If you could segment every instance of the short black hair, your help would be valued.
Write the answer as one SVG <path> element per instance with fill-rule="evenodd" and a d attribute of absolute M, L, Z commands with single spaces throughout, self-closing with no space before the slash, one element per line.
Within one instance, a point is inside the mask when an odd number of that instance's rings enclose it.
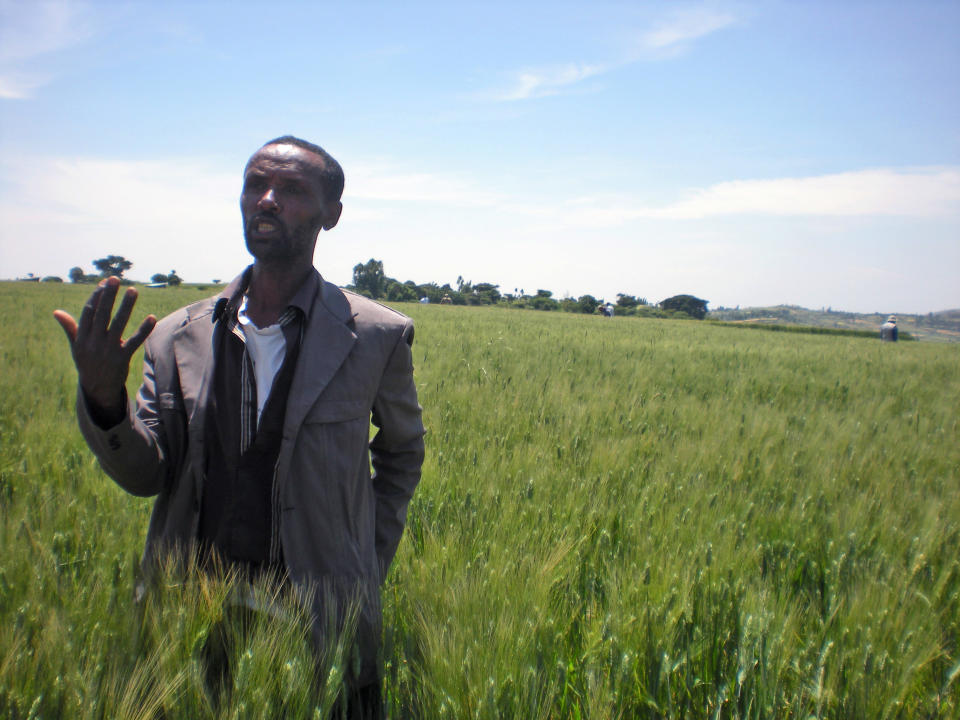
<path fill-rule="evenodd" d="M 321 157 L 324 166 L 320 173 L 320 179 L 328 202 L 341 200 L 344 187 L 344 174 L 341 166 L 334 158 L 321 147 L 300 138 L 290 135 L 285 135 L 263 143 L 261 149 L 271 145 L 285 144 L 292 145 L 308 151 Z"/>

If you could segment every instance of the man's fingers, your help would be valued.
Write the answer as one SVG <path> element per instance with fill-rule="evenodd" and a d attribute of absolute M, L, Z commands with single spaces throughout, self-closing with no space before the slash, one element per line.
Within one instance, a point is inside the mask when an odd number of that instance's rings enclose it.
<path fill-rule="evenodd" d="M 124 350 L 128 358 L 132 356 L 153 330 L 156 324 L 157 320 L 154 315 L 148 315 L 143 321 L 135 333 L 129 337 L 123 345 Z"/>
<path fill-rule="evenodd" d="M 53 312 L 54 317 L 63 329 L 71 346 L 76 339 L 77 331 L 78 328 L 76 320 L 67 312 L 58 309 Z"/>
<path fill-rule="evenodd" d="M 103 282 L 100 297 L 94 314 L 92 328 L 93 332 L 106 332 L 111 318 L 114 302 L 119 284 L 119 278 L 111 277 Z"/>
<path fill-rule="evenodd" d="M 127 289 L 124 294 L 116 314 L 109 328 L 109 334 L 119 340 L 128 322 L 137 298 L 137 293 L 136 289 L 131 287 Z"/>
<path fill-rule="evenodd" d="M 85 336 L 90 332 L 93 323 L 93 319 L 99 304 L 103 290 L 103 286 L 98 286 L 90 296 L 82 309 L 79 321 L 78 330 L 78 334 Z"/>

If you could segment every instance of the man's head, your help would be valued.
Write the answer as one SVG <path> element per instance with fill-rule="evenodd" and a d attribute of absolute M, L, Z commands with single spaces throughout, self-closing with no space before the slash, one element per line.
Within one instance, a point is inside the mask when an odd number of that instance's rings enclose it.
<path fill-rule="evenodd" d="M 342 207 L 340 200 L 343 188 L 343 173 L 338 163 L 320 147 L 291 136 L 284 136 L 268 142 L 251 157 L 246 166 L 240 203 L 245 237 L 248 249 L 258 262 L 270 265 L 311 264 L 317 236 L 321 229 L 332 229 L 338 221 Z"/>
<path fill-rule="evenodd" d="M 263 145 L 261 149 L 274 145 L 291 145 L 302 149 L 319 157 L 322 161 L 322 165 L 318 170 L 320 180 L 325 192 L 325 197 L 329 200 L 340 201 L 344 187 L 344 174 L 341 166 L 334 158 L 321 147 L 300 138 L 290 135 L 285 135 L 269 141 Z"/>

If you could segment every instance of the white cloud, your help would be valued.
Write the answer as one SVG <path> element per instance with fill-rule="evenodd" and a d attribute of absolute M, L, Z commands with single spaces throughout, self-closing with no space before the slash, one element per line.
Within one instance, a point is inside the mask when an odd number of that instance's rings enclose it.
<path fill-rule="evenodd" d="M 32 97 L 35 89 L 48 83 L 50 78 L 45 75 L 34 75 L 32 76 L 20 74 L 13 72 L 4 72 L 0 69 L 0 99 L 24 99 Z"/>
<path fill-rule="evenodd" d="M 699 6 L 677 11 L 651 29 L 640 36 L 639 49 L 613 61 L 602 63 L 571 63 L 536 69 L 526 69 L 516 72 L 507 89 L 481 93 L 480 98 L 498 101 L 514 101 L 541 98 L 556 95 L 587 79 L 639 61 L 676 56 L 689 48 L 693 41 L 732 25 L 737 19 L 732 13 L 715 11 L 705 6 Z"/>
<path fill-rule="evenodd" d="M 413 172 L 389 162 L 354 159 L 349 165 L 343 222 L 329 238 L 323 234 L 318 245 L 318 266 L 335 281 L 348 282 L 351 265 L 370 256 L 383 259 L 396 277 L 447 281 L 462 272 L 511 287 L 538 286 L 576 294 L 633 291 L 658 299 L 663 293 L 692 288 L 723 304 L 745 303 L 749 294 L 791 302 L 807 296 L 788 293 L 789 275 L 805 255 L 798 250 L 818 241 L 840 269 L 849 265 L 837 248 L 847 248 L 856 258 L 864 239 L 846 225 L 832 231 L 829 225 L 847 216 L 945 219 L 933 237 L 947 237 L 960 212 L 960 168 L 876 169 L 809 177 L 729 181 L 690 191 L 671 202 L 651 204 L 638 195 L 545 198 L 535 187 L 491 189 L 482 179 L 443 173 Z M 20 158 L 0 160 L 0 267 L 7 278 L 29 272 L 64 275 L 73 264 L 89 269 L 92 259 L 113 252 L 134 260 L 132 277 L 140 279 L 174 268 L 191 282 L 230 276 L 249 262 L 242 240 L 238 204 L 240 169 L 222 168 L 194 158 L 125 162 L 96 158 Z M 928 299 L 903 300 L 899 308 L 955 305 L 948 281 L 935 278 L 929 267 L 947 267 L 942 241 L 926 238 L 931 249 L 917 262 L 913 277 L 923 276 Z M 736 269 L 775 217 L 788 217 L 761 270 L 755 257 L 748 262 L 752 272 Z M 652 231 L 662 242 L 652 266 L 644 240 Z M 590 264 L 599 246 L 623 262 Z M 766 288 L 746 279 L 753 272 L 782 284 Z M 824 290 L 816 304 L 839 304 L 842 300 Z M 735 216 L 735 224 L 686 221 Z M 729 256 L 738 260 L 710 281 Z M 549 263 L 543 260 L 544 242 L 551 248 Z M 904 253 L 892 253 L 905 263 Z M 843 307 L 855 308 L 850 298 Z"/>
<path fill-rule="evenodd" d="M 489 191 L 462 177 L 432 173 L 398 173 L 390 165 L 353 163 L 344 200 L 359 200 L 370 217 L 380 216 L 377 204 L 384 202 L 402 202 L 435 207 L 496 207 L 498 211 L 546 223 L 551 227 L 616 226 L 643 219 L 692 220 L 733 215 L 850 217 L 862 216 L 942 217 L 960 214 L 960 168 L 946 167 L 903 169 L 880 168 L 806 177 L 726 181 L 702 188 L 688 189 L 678 200 L 660 205 L 646 204 L 641 198 L 624 194 L 567 198 L 547 203 L 515 193 L 500 193 Z"/>
<path fill-rule="evenodd" d="M 78 225 L 103 222 L 165 224 L 180 215 L 202 222 L 222 218 L 221 211 L 212 209 L 226 203 L 235 210 L 241 182 L 240 173 L 222 173 L 196 160 L 171 158 L 160 161 L 121 161 L 82 157 L 78 158 L 42 159 L 21 158 L 4 161 L 0 167 L 4 176 L 15 181 L 15 186 L 0 203 L 0 212 L 8 216 L 21 216 L 20 208 L 44 208 L 59 222 Z"/>
<path fill-rule="evenodd" d="M 353 200 L 421 203 L 450 206 L 490 206 L 504 201 L 504 196 L 476 187 L 473 183 L 456 176 L 433 173 L 399 173 L 388 164 L 355 162 L 351 164 L 344 195 L 345 203 Z"/>
<path fill-rule="evenodd" d="M 49 82 L 53 78 L 49 73 L 39 72 L 34 67 L 47 56 L 85 42 L 93 36 L 94 32 L 87 4 L 70 0 L 50 0 L 34 2 L 18 2 L 14 0 L 1 0 L 0 5 L 0 99 L 22 99 L 31 97 L 35 89 Z"/>
<path fill-rule="evenodd" d="M 493 95 L 494 99 L 502 101 L 511 101 L 545 97 L 558 94 L 563 89 L 586 79 L 601 74 L 609 69 L 603 65 L 595 64 L 591 65 L 571 63 L 566 65 L 550 68 L 533 69 L 521 71 L 514 80 L 512 87 L 505 91 Z"/>
<path fill-rule="evenodd" d="M 922 168 L 913 170 L 873 169 L 810 177 L 727 181 L 706 188 L 690 190 L 684 199 L 660 207 L 622 202 L 605 203 L 602 198 L 581 199 L 571 207 L 565 219 L 576 224 L 612 226 L 643 218 L 683 220 L 735 215 L 813 216 L 889 216 L 940 217 L 960 214 L 960 168 Z"/>
<path fill-rule="evenodd" d="M 663 210 L 665 217 L 700 217 L 711 215 L 748 214 L 849 216 L 866 215 L 937 216 L 960 212 L 960 170 L 939 168 L 918 170 L 875 169 L 810 177 L 725 182 L 697 192 L 692 197 Z"/>
<path fill-rule="evenodd" d="M 653 29 L 641 36 L 641 47 L 648 51 L 677 52 L 689 46 L 690 42 L 727 27 L 737 20 L 731 13 L 719 12 L 706 7 L 698 8 L 690 8 L 676 12 L 667 20 L 659 24 Z"/>
<path fill-rule="evenodd" d="M 205 279 L 242 267 L 245 259 L 238 205 L 241 173 L 225 173 L 199 161 L 174 159 L 145 162 L 123 162 L 91 158 L 36 159 L 18 158 L 0 162 L 0 177 L 5 189 L 0 202 L 0 264 L 6 275 L 48 271 L 62 273 L 73 264 L 89 268 L 91 259 L 112 252 L 135 260 L 133 277 L 144 278 L 155 272 L 191 265 L 190 278 Z M 63 268 L 50 268 L 56 262 Z"/>

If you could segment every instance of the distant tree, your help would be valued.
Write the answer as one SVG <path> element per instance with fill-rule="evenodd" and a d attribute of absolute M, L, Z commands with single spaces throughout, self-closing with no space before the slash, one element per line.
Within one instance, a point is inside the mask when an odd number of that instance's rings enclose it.
<path fill-rule="evenodd" d="M 472 295 L 480 300 L 479 304 L 496 304 L 502 296 L 498 290 L 499 286 L 491 283 L 478 283 L 472 287 Z"/>
<path fill-rule="evenodd" d="M 213 284 L 220 284 L 221 282 L 222 281 L 218 278 L 211 279 Z"/>
<path fill-rule="evenodd" d="M 636 297 L 632 295 L 623 294 L 617 293 L 617 306 L 628 309 L 630 308 L 634 308 L 640 303 Z"/>
<path fill-rule="evenodd" d="M 177 286 L 182 283 L 182 278 L 177 275 L 175 270 L 171 270 L 169 274 L 165 277 L 169 285 L 173 286 Z"/>
<path fill-rule="evenodd" d="M 534 297 L 530 298 L 528 305 L 533 309 L 550 311 L 559 309 L 560 305 L 558 301 L 549 296 L 550 295 L 549 291 L 538 291 L 538 295 Z M 543 292 L 548 293 L 547 295 L 539 294 Z"/>
<path fill-rule="evenodd" d="M 384 296 L 386 289 L 386 284 L 382 262 L 371 258 L 364 264 L 357 264 L 353 269 L 353 285 L 358 293 L 374 299 L 378 299 Z"/>
<path fill-rule="evenodd" d="M 441 299 L 446 296 L 449 296 L 454 305 L 466 305 L 466 299 L 462 293 L 452 288 L 449 283 L 445 283 L 440 289 L 441 293 Z"/>
<path fill-rule="evenodd" d="M 552 298 L 552 292 L 548 290 L 538 289 L 535 297 L 546 298 Z"/>
<path fill-rule="evenodd" d="M 42 282 L 46 282 L 63 283 L 63 279 L 58 276 L 46 276 L 42 278 Z"/>
<path fill-rule="evenodd" d="M 133 263 L 122 256 L 114 255 L 108 255 L 107 257 L 94 260 L 93 264 L 96 269 L 100 271 L 101 277 L 115 276 L 122 279 L 124 272 L 132 267 Z"/>
<path fill-rule="evenodd" d="M 596 298 L 591 295 L 588 294 L 581 296 L 578 300 L 579 311 L 585 314 L 591 314 L 595 312 L 600 303 Z"/>
<path fill-rule="evenodd" d="M 416 287 L 418 298 L 427 297 L 431 303 L 439 303 L 443 298 L 443 291 L 436 283 L 432 282 L 418 285 Z"/>
<path fill-rule="evenodd" d="M 703 319 L 706 315 L 708 301 L 697 298 L 693 296 L 684 294 L 670 297 L 660 302 L 660 307 L 665 310 L 670 310 L 682 312 L 696 319 Z"/>
<path fill-rule="evenodd" d="M 416 302 L 419 298 L 416 288 L 403 283 L 390 279 L 386 288 L 386 299 L 390 301 L 407 302 Z"/>
<path fill-rule="evenodd" d="M 68 275 L 71 282 L 77 284 L 85 282 L 86 277 L 82 267 L 76 266 L 71 268 Z"/>
<path fill-rule="evenodd" d="M 151 283 L 164 283 L 168 282 L 168 275 L 161 273 L 156 273 L 150 277 Z"/>

